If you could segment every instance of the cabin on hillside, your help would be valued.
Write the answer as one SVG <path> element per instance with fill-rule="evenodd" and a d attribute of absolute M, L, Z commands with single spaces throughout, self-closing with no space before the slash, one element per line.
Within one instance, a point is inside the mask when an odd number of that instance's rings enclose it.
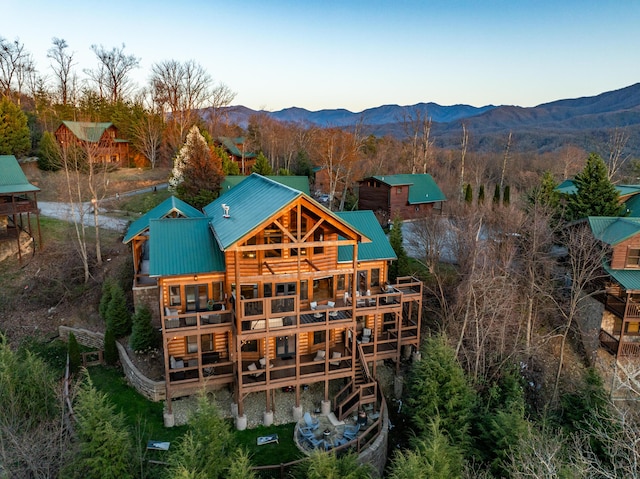
<path fill-rule="evenodd" d="M 284 175 L 282 176 L 262 175 L 269 179 L 290 187 L 309 195 L 310 195 L 309 182 L 309 178 L 306 176 L 302 176 Z M 228 175 L 224 179 L 221 185 L 220 195 L 221 195 L 230 190 L 249 177 L 245 176 Z"/>
<path fill-rule="evenodd" d="M 640 217 L 640 185 L 614 185 L 619 195 L 619 204 L 624 204 L 626 211 L 626 216 L 635 217 Z M 565 180 L 556 187 L 556 191 L 565 197 L 575 194 L 577 190 L 574 180 L 570 179 Z"/>
<path fill-rule="evenodd" d="M 604 286 L 603 302 L 605 307 L 602 320 L 599 338 L 602 346 L 616 356 L 640 356 L 640 217 L 589 217 L 588 220 L 594 237 L 611 247 L 611 255 L 602 266 L 608 276 Z"/>
<path fill-rule="evenodd" d="M 233 138 L 227 137 L 218 137 L 215 142 L 217 146 L 223 147 L 230 159 L 238 165 L 241 175 L 250 175 L 256 160 L 257 154 L 253 152 L 248 151 L 246 147 L 246 137 L 237 137 Z"/>
<path fill-rule="evenodd" d="M 89 162 L 107 164 L 120 167 L 129 167 L 129 141 L 118 137 L 118 129 L 111 122 L 85 122 L 63 121 L 55 132 L 56 139 L 61 148 L 77 147 L 90 155 Z"/>
<path fill-rule="evenodd" d="M 400 174 L 396 175 L 383 175 L 369 177 L 359 181 L 359 190 L 358 209 L 373 210 L 382 225 L 390 223 L 397 214 L 404 220 L 408 220 L 423 217 L 434 209 L 441 211 L 442 205 L 446 198 L 430 174 Z"/>
<path fill-rule="evenodd" d="M 284 388 L 295 393 L 294 417 L 301 418 L 301 390 L 316 382 L 324 385 L 323 401 L 341 420 L 367 405 L 384 403 L 375 378 L 379 361 L 392 360 L 399 366 L 401 359 L 419 348 L 422 305 L 422 283 L 413 277 L 399 278 L 394 285 L 387 282 L 389 263 L 397 258 L 372 211 L 332 213 L 305 193 L 254 173 L 204 208 L 202 216 L 168 217 L 154 213 L 131 227 L 124 240 L 134 243 L 134 264 L 148 257 L 148 276 L 156 281 L 155 292 L 160 312 L 168 410 L 173 398 L 194 394 L 203 389 L 231 388 L 237 409 L 236 426 L 243 430 L 247 422 L 243 403 L 250 393 L 264 396 L 265 413 L 273 413 L 280 406 L 273 403 L 273 390 Z M 330 395 L 331 385 L 343 391 L 336 396 Z"/>
<path fill-rule="evenodd" d="M 37 203 L 37 193 L 41 190 L 29 182 L 14 155 L 0 155 L 0 204 L 0 242 L 11 241 L 16 241 L 19 260 L 22 261 L 21 232 L 26 234 L 35 241 L 30 215 L 35 214 L 35 224 L 37 228 L 38 246 L 42 249 L 42 240 L 39 219 L 39 211 Z"/>

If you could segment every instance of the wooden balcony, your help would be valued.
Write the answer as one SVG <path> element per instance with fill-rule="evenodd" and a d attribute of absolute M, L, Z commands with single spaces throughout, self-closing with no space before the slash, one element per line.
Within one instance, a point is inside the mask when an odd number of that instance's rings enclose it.
<path fill-rule="evenodd" d="M 37 202 L 24 198 L 17 198 L 13 201 L 10 200 L 12 198 L 0 197 L 0 216 L 10 216 L 15 214 L 28 213 L 38 213 Z"/>

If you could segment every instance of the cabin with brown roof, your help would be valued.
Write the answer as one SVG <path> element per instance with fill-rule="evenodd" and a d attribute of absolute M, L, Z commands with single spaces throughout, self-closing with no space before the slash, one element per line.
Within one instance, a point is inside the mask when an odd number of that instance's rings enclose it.
<path fill-rule="evenodd" d="M 77 147 L 90 152 L 89 161 L 96 163 L 107 164 L 120 167 L 129 167 L 129 141 L 118 137 L 118 129 L 111 122 L 85 122 L 63 121 L 55 132 L 56 139 L 61 148 Z"/>
<path fill-rule="evenodd" d="M 390 359 L 399 367 L 401 357 L 419 348 L 422 305 L 422 283 L 413 277 L 399 278 L 395 284 L 387 283 L 388 266 L 397 257 L 371 211 L 332 213 L 303 192 L 254 173 L 203 209 L 204 216 L 147 218 L 125 237 L 135 244 L 139 235 L 147 235 L 139 240 L 148 242 L 148 277 L 155 278 L 160 309 L 168 410 L 171 414 L 171 399 L 228 386 L 233 392 L 237 428 L 242 429 L 248 425 L 243 403 L 248 395 L 258 394 L 264 397 L 265 419 L 279 407 L 273 400 L 273 390 L 285 388 L 296 395 L 294 411 L 280 411 L 302 418 L 301 391 L 310 384 L 322 383 L 324 392 L 320 400 L 324 413 L 333 412 L 340 421 L 369 406 L 379 414 L 385 405 L 376 377 L 379 362 Z M 381 429 L 381 418 L 370 424 L 376 435 Z"/>

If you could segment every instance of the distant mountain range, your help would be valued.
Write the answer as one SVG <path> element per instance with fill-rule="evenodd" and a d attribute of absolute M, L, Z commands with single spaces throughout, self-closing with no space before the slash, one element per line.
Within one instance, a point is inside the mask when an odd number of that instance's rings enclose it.
<path fill-rule="evenodd" d="M 421 103 L 409 106 L 387 105 L 369 109 L 356 113 L 343 109 L 312 111 L 295 107 L 273 112 L 258 112 L 242 106 L 226 107 L 226 113 L 232 122 L 246 126 L 251 115 L 262 113 L 278 120 L 316 126 L 349 128 L 361 121 L 366 132 L 380 136 L 391 135 L 401 138 L 405 135 L 402 123 L 404 116 L 419 111 L 422 117 L 428 116 L 432 119 L 433 125 L 431 134 L 437 146 L 444 148 L 459 148 L 463 122 L 469 132 L 470 146 L 477 151 L 499 151 L 504 149 L 508 133 L 512 132 L 512 146 L 514 150 L 543 152 L 557 149 L 567 144 L 573 144 L 587 150 L 602 149 L 602 145 L 607 142 L 613 129 L 623 129 L 630 139 L 627 145 L 630 154 L 640 155 L 640 82 L 624 88 L 590 97 L 560 100 L 532 107 L 502 106 L 489 105 L 481 107 L 465 105 L 442 106 L 435 103 Z"/>

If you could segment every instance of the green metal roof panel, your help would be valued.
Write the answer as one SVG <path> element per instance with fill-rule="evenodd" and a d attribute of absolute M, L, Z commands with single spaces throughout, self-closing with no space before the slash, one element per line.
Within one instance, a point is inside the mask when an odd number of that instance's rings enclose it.
<path fill-rule="evenodd" d="M 639 233 L 640 233 L 640 218 L 618 217 L 596 217 L 592 216 L 588 218 L 591 229 L 595 237 L 605 243 L 613 246 Z"/>
<path fill-rule="evenodd" d="M 392 260 L 397 259 L 396 255 L 378 221 L 372 211 L 359 211 L 337 212 L 334 214 L 342 219 L 371 240 L 369 243 L 358 243 L 358 261 L 379 260 Z M 338 246 L 338 262 L 350 262 L 353 258 L 353 246 Z"/>
<path fill-rule="evenodd" d="M 604 266 L 605 271 L 617 281 L 621 285 L 627 290 L 640 290 L 640 270 L 614 270 L 610 268 L 610 265 L 606 264 L 602 266 Z"/>
<path fill-rule="evenodd" d="M 242 152 L 238 147 L 237 144 L 241 144 L 244 143 L 245 139 L 244 137 L 231 138 L 227 137 L 218 137 L 218 140 L 231 155 L 238 157 L 243 157 L 246 159 L 257 157 L 255 153 L 246 151 Z"/>
<path fill-rule="evenodd" d="M 304 193 L 310 196 L 309 181 L 307 176 L 277 176 L 265 175 L 265 177 L 284 185 L 288 186 Z M 230 175 L 225 177 L 225 178 L 221 185 L 221 195 L 229 191 L 243 181 L 249 177 L 242 175 Z"/>
<path fill-rule="evenodd" d="M 304 193 L 262 176 L 254 173 L 239 184 L 211 203 L 203 208 L 204 212 L 210 219 L 216 238 L 221 249 L 225 250 L 292 201 Z M 223 218 L 223 205 L 229 206 L 229 218 Z"/>
<path fill-rule="evenodd" d="M 373 176 L 373 178 L 381 182 L 390 186 L 400 186 L 409 185 L 409 191 L 408 200 L 409 204 L 414 204 L 429 203 L 441 201 L 446 201 L 446 198 L 430 174 L 400 174 L 396 175 Z"/>
<path fill-rule="evenodd" d="M 571 195 L 575 194 L 577 191 L 576 182 L 572 179 L 565 180 L 556 187 L 556 191 L 562 194 Z M 640 185 L 614 185 L 620 196 L 621 197 L 633 195 L 637 195 L 640 191 Z"/>
<path fill-rule="evenodd" d="M 569 179 L 565 180 L 559 185 L 555 188 L 559 193 L 564 194 L 570 195 L 575 194 L 576 190 L 576 186 L 574 181 L 572 179 Z"/>
<path fill-rule="evenodd" d="M 27 178 L 14 155 L 0 155 L 0 194 L 32 192 L 40 191 L 40 189 L 29 182 Z"/>
<path fill-rule="evenodd" d="M 200 218 L 185 218 L 151 219 L 149 223 L 149 275 L 154 276 L 163 276 L 225 271 L 224 255 L 218 247 L 211 232 L 208 217 Z"/>
<path fill-rule="evenodd" d="M 640 195 L 634 195 L 629 198 L 625 201 L 625 206 L 627 213 L 627 217 L 640 217 Z"/>
<path fill-rule="evenodd" d="M 173 196 L 171 196 L 132 223 L 129 227 L 123 241 L 126 244 L 139 234 L 148 229 L 150 220 L 164 218 L 172 213 L 177 213 L 184 217 L 191 218 L 202 218 L 206 216 L 203 213 L 185 202 Z"/>
<path fill-rule="evenodd" d="M 62 123 L 80 140 L 94 143 L 99 141 L 106 129 L 112 126 L 113 124 L 109 122 L 85 122 L 63 121 Z"/>

